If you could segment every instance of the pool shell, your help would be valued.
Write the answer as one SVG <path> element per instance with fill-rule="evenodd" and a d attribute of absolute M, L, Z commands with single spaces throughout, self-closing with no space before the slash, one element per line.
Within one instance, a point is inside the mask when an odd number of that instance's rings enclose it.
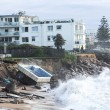
<path fill-rule="evenodd" d="M 18 67 L 17 67 L 19 71 L 20 71 L 32 79 L 37 82 L 50 82 L 50 78 L 53 76 L 51 74 L 40 67 L 35 65 L 26 65 L 18 64 Z"/>

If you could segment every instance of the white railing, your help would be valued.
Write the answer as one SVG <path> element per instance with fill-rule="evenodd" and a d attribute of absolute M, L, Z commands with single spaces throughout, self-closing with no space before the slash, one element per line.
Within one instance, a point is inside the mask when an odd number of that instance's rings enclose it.
<path fill-rule="evenodd" d="M 12 22 L 1 22 L 0 25 L 1 26 L 3 27 L 8 26 L 18 26 L 18 23 Z"/>
<path fill-rule="evenodd" d="M 0 33 L 0 36 L 19 36 L 19 32 L 9 33 L 11 32 L 3 32 L 5 33 Z"/>

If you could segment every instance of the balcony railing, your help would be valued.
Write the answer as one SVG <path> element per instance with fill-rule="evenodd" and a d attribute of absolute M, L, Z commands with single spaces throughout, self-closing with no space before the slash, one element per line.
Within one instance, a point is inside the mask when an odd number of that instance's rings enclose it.
<path fill-rule="evenodd" d="M 85 34 L 85 31 L 83 30 L 75 30 L 75 34 Z"/>
<path fill-rule="evenodd" d="M 0 25 L 0 27 L 14 27 L 18 26 L 18 23 L 12 22 L 1 22 Z"/>
<path fill-rule="evenodd" d="M 21 43 L 18 41 L 12 41 L 14 42 L 10 41 L 0 41 L 0 47 L 2 45 L 3 46 L 5 42 L 8 46 L 10 44 L 14 44 L 19 45 Z"/>
<path fill-rule="evenodd" d="M 3 37 L 6 36 L 19 36 L 19 32 L 9 33 L 11 32 L 7 32 L 3 33 L 0 33 L 0 37 L 3 36 Z"/>
<path fill-rule="evenodd" d="M 85 44 L 85 41 L 83 40 L 77 40 L 76 39 L 75 44 Z"/>

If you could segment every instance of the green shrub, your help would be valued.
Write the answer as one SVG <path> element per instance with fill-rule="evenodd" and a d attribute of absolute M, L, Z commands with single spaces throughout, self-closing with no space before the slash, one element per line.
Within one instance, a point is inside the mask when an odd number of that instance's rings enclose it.
<path fill-rule="evenodd" d="M 65 53 L 65 55 L 63 59 L 62 60 L 63 63 L 72 63 L 70 64 L 75 63 L 76 63 L 77 59 L 76 55 L 75 54 L 71 54 Z"/>
<path fill-rule="evenodd" d="M 43 49 L 41 47 L 37 47 L 35 51 L 33 52 L 32 56 L 35 57 L 43 57 L 44 56 Z"/>
<path fill-rule="evenodd" d="M 35 48 L 38 47 L 30 44 L 29 44 L 22 44 L 17 46 L 20 48 Z"/>
<path fill-rule="evenodd" d="M 7 45 L 7 49 L 17 48 L 19 46 L 13 43 L 9 43 L 11 44 Z"/>
<path fill-rule="evenodd" d="M 4 49 L 4 46 L 2 45 L 0 45 L 0 49 Z"/>

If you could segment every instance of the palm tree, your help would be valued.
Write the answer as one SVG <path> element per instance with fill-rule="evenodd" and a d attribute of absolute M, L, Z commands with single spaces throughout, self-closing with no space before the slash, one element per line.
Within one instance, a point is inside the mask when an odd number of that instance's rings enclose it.
<path fill-rule="evenodd" d="M 65 41 L 62 36 L 61 34 L 57 34 L 53 39 L 55 47 L 57 47 L 58 51 L 60 49 L 62 49 L 62 47 L 65 43 Z"/>

